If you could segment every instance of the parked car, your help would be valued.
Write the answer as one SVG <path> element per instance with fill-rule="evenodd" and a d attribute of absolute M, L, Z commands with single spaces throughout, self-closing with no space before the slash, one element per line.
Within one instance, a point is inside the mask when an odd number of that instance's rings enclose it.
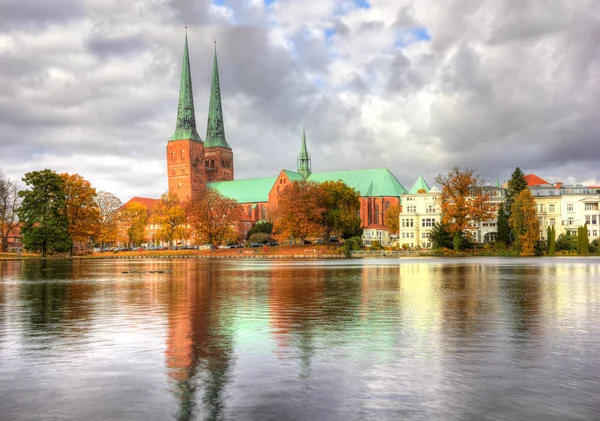
<path fill-rule="evenodd" d="M 261 247 L 261 244 L 257 243 L 251 243 L 249 247 L 253 248 L 257 248 Z"/>
<path fill-rule="evenodd" d="M 323 243 L 323 239 L 321 238 L 316 238 L 314 242 L 316 244 L 321 244 Z"/>
<path fill-rule="evenodd" d="M 329 237 L 329 242 L 335 243 L 339 242 L 339 240 L 337 236 L 335 235 L 333 235 Z"/>
<path fill-rule="evenodd" d="M 313 243 L 309 240 L 306 240 L 305 238 L 304 242 L 305 246 L 307 244 L 311 244 Z"/>
<path fill-rule="evenodd" d="M 270 241 L 266 244 L 270 247 L 275 247 L 280 245 L 276 242 L 274 241 Z"/>

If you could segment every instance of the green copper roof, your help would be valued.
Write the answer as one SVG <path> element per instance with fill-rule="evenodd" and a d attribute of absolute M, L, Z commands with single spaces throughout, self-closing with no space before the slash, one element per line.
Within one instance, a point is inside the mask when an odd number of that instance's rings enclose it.
<path fill-rule="evenodd" d="M 420 174 L 418 178 L 416 181 L 411 189 L 410 188 L 409 194 L 417 194 L 420 190 L 424 190 L 425 192 L 429 192 L 430 188 L 426 182 Z"/>
<path fill-rule="evenodd" d="M 176 131 L 169 140 L 177 140 L 190 139 L 202 141 L 196 130 L 196 125 L 194 108 L 192 82 L 191 77 L 188 47 L 187 32 L 186 30 L 183 60 L 181 74 L 179 101 L 176 127 Z"/>
<path fill-rule="evenodd" d="M 292 171 L 290 170 L 286 170 L 284 169 L 283 171 L 286 175 L 290 181 L 303 181 L 304 179 L 303 175 L 301 173 Z"/>
<path fill-rule="evenodd" d="M 301 150 L 298 160 L 297 171 L 305 179 L 309 177 L 311 173 L 310 157 L 309 157 L 306 144 L 306 140 L 305 131 L 303 130 Z"/>
<path fill-rule="evenodd" d="M 388 196 L 399 196 L 408 192 L 404 187 L 386 167 L 382 169 L 372 169 L 349 171 L 343 171 L 323 173 L 313 173 L 308 177 L 308 181 L 313 181 L 320 182 L 340 180 L 357 190 L 364 197 L 373 196 L 377 197 Z"/>
<path fill-rule="evenodd" d="M 215 47 L 213 67 L 209 105 L 206 139 L 205 146 L 206 148 L 220 146 L 226 148 L 231 149 L 225 138 L 220 88 L 217 59 L 216 46 L 215 42 Z"/>
<path fill-rule="evenodd" d="M 207 183 L 208 188 L 217 190 L 220 193 L 227 197 L 234 199 L 239 203 L 246 203 L 267 202 L 269 193 L 276 181 L 278 177 L 270 177 L 268 178 L 263 178 L 214 182 Z"/>

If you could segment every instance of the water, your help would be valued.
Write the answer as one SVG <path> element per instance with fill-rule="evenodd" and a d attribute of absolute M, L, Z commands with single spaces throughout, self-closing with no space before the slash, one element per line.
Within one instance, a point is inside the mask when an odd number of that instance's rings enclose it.
<path fill-rule="evenodd" d="M 170 419 L 297 420 L 596 420 L 600 419 L 600 260 L 596 258 L 512 259 L 414 259 L 314 261 L 201 260 L 0 262 L 0 420 L 166 420 Z"/>

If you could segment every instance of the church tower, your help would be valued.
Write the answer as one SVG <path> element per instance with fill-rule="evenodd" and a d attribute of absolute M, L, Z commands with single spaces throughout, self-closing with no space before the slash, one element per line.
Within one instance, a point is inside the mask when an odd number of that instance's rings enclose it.
<path fill-rule="evenodd" d="M 225 137 L 220 88 L 216 47 L 216 42 L 215 47 L 212 75 L 210 98 L 205 147 L 205 162 L 207 181 L 219 181 L 234 180 L 234 175 L 233 152 Z"/>
<path fill-rule="evenodd" d="M 306 141 L 305 131 L 303 129 L 302 143 L 300 155 L 299 154 L 297 165 L 297 172 L 300 173 L 306 180 L 310 176 L 311 172 L 311 160 L 307 150 Z"/>
<path fill-rule="evenodd" d="M 197 133 L 194 106 L 188 47 L 187 34 L 186 30 L 183 60 L 182 67 L 178 110 L 176 128 L 175 132 L 168 142 L 166 152 L 169 193 L 174 194 L 182 201 L 198 199 L 206 189 L 204 147 L 204 143 Z"/>

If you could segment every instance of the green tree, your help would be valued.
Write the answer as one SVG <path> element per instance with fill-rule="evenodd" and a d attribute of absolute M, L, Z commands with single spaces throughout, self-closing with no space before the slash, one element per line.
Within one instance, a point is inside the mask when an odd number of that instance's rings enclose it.
<path fill-rule="evenodd" d="M 550 256 L 555 256 L 556 244 L 555 231 L 554 226 L 549 226 L 547 235 L 548 241 L 548 248 L 547 255 Z"/>
<path fill-rule="evenodd" d="M 19 219 L 22 223 L 22 232 L 24 248 L 31 250 L 41 250 L 41 257 L 46 257 L 47 253 L 54 251 L 63 252 L 69 250 L 72 242 L 68 234 L 68 221 L 65 211 L 67 197 L 64 187 L 64 182 L 60 175 L 48 169 L 26 173 L 22 179 L 27 188 L 20 191 L 19 195 L 23 200 L 18 212 Z"/>
<path fill-rule="evenodd" d="M 527 182 L 524 177 L 524 174 L 520 168 L 516 166 L 516 168 L 511 175 L 511 177 L 508 182 L 508 185 L 506 199 L 506 208 L 510 212 L 512 204 L 517 195 L 523 190 L 527 188 Z"/>
<path fill-rule="evenodd" d="M 436 223 L 432 228 L 430 235 L 430 238 L 434 249 L 443 248 L 453 248 L 453 237 L 451 233 L 447 224 L 441 223 Z"/>
<path fill-rule="evenodd" d="M 586 255 L 589 251 L 589 242 L 587 224 L 578 228 L 577 245 L 577 253 L 581 255 Z"/>
<path fill-rule="evenodd" d="M 341 181 L 326 181 L 319 185 L 324 210 L 322 223 L 325 229 L 325 241 L 329 240 L 330 234 L 334 233 L 340 235 L 344 238 L 357 232 L 360 228 L 361 221 L 359 216 L 360 208 L 360 196 L 357 191 Z"/>
<path fill-rule="evenodd" d="M 539 222 L 536 211 L 534 198 L 529 189 L 524 189 L 516 196 L 511 206 L 511 212 L 509 220 L 509 225 L 511 226 L 515 239 L 515 246 L 522 256 L 534 256 L 537 243 L 539 239 Z"/>
<path fill-rule="evenodd" d="M 259 233 L 271 235 L 273 230 L 273 225 L 271 222 L 262 220 L 264 221 L 259 221 L 248 231 L 247 236 L 248 240 L 253 234 L 257 234 Z"/>
<path fill-rule="evenodd" d="M 568 231 L 565 233 L 560 235 L 556 241 L 556 249 L 563 251 L 576 251 L 578 248 L 578 237 L 573 235 Z"/>
<path fill-rule="evenodd" d="M 497 221 L 497 241 L 504 243 L 506 246 L 510 241 L 510 236 L 509 217 L 502 202 L 499 207 Z"/>

